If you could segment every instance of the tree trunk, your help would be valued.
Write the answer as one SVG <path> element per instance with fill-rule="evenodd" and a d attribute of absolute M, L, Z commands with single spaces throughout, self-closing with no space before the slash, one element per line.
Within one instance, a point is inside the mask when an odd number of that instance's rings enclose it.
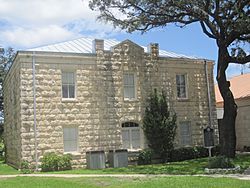
<path fill-rule="evenodd" d="M 236 144 L 236 140 L 235 123 L 237 112 L 237 106 L 234 99 L 233 95 L 230 89 L 230 82 L 226 80 L 226 70 L 229 64 L 229 63 L 226 57 L 227 53 L 227 49 L 226 48 L 222 49 L 221 48 L 219 49 L 218 60 L 217 79 L 220 92 L 224 101 L 224 113 L 223 118 L 221 124 L 221 132 L 220 136 L 221 152 L 220 150 L 221 155 L 223 155 L 227 157 L 234 158 L 235 156 Z"/>

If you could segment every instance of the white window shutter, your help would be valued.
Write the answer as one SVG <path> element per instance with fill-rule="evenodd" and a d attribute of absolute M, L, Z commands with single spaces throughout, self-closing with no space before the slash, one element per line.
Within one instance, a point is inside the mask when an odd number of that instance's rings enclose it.
<path fill-rule="evenodd" d="M 180 141 L 181 145 L 186 146 L 186 145 L 190 145 L 192 144 L 191 141 L 192 141 L 191 138 L 191 127 L 190 122 L 181 122 L 180 125 Z"/>
<path fill-rule="evenodd" d="M 130 73 L 126 73 L 125 75 L 124 73 L 124 98 L 128 98 L 131 99 L 135 98 L 135 78 L 134 74 Z"/>
<path fill-rule="evenodd" d="M 132 148 L 136 149 L 140 148 L 140 130 L 138 129 L 132 129 L 131 132 L 132 144 Z"/>
<path fill-rule="evenodd" d="M 64 152 L 75 152 L 77 151 L 78 137 L 78 129 L 75 127 L 67 127 L 63 128 L 63 136 L 64 148 Z"/>

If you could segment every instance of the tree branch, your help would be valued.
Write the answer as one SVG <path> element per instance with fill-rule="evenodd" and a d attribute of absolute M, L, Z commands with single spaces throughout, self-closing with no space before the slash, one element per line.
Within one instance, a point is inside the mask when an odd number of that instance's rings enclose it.
<path fill-rule="evenodd" d="M 209 37 L 215 39 L 216 39 L 216 37 L 208 31 L 203 21 L 200 21 L 200 24 L 204 33 Z"/>
<path fill-rule="evenodd" d="M 230 57 L 232 56 L 228 57 L 228 59 L 230 62 L 231 63 L 241 64 L 245 64 L 250 62 L 250 55 L 245 56 L 247 57 Z"/>

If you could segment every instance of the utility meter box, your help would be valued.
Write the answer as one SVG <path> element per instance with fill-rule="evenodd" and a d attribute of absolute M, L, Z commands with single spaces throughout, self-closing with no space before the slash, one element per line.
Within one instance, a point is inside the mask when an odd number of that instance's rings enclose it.
<path fill-rule="evenodd" d="M 86 152 L 87 168 L 90 169 L 104 169 L 105 167 L 106 158 L 105 157 L 105 153 L 102 149 L 101 151 L 90 151 Z"/>
<path fill-rule="evenodd" d="M 110 150 L 108 154 L 108 156 L 109 166 L 112 167 L 116 168 L 123 167 L 127 167 L 128 165 L 128 153 L 127 149 L 119 149 L 115 150 Z"/>

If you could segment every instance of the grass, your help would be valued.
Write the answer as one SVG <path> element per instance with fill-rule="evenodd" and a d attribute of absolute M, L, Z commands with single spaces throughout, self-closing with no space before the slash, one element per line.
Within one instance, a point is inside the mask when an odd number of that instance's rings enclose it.
<path fill-rule="evenodd" d="M 130 166 L 126 168 L 109 168 L 96 170 L 84 169 L 86 168 L 65 171 L 53 172 L 47 172 L 45 173 L 66 174 L 168 174 L 177 175 L 177 174 L 181 175 L 204 174 L 204 168 L 207 166 L 208 158 L 200 158 L 202 159 L 197 159 L 179 162 L 175 162 L 162 164 L 147 165 L 137 166 Z M 242 172 L 247 168 L 250 167 L 250 156 L 249 154 L 247 155 L 237 155 L 237 156 L 233 161 L 235 165 L 237 165 L 241 166 Z M 9 174 L 17 174 L 22 173 L 3 163 L 3 161 L 0 161 L 0 175 Z"/>
<path fill-rule="evenodd" d="M 8 174 L 9 175 L 16 174 L 20 174 L 20 171 L 19 171 L 8 165 L 4 163 L 4 162 L 1 158 L 0 161 L 0 175 L 4 175 Z"/>
<path fill-rule="evenodd" d="M 17 187 L 22 188 L 44 187 L 47 188 L 57 187 L 64 188 L 78 188 L 76 187 L 93 188 L 105 187 L 114 188 L 118 187 L 121 188 L 150 188 L 154 187 L 181 188 L 196 188 L 200 187 L 209 188 L 236 188 L 250 188 L 250 181 L 238 180 L 237 179 L 223 178 L 216 178 L 204 177 L 187 177 L 157 177 L 135 178 L 113 178 L 109 177 L 103 178 L 55 178 L 21 177 L 2 179 L 0 179 L 0 187 L 9 188 Z"/>
<path fill-rule="evenodd" d="M 136 166 L 130 166 L 126 168 L 110 168 L 94 170 L 86 169 L 78 169 L 66 171 L 52 172 L 49 173 L 64 174 L 164 174 L 181 175 L 185 175 L 204 174 L 204 169 L 207 165 L 208 161 L 208 158 L 201 158 L 199 159 L 195 159 L 186 161 L 161 164 L 148 165 Z M 250 156 L 249 154 L 247 155 L 237 155 L 237 156 L 233 161 L 235 165 L 239 165 L 241 168 L 242 173 L 246 168 L 250 167 Z"/>
<path fill-rule="evenodd" d="M 240 154 L 242 155 L 238 155 L 234 158 L 236 159 L 233 159 L 233 163 L 236 165 L 239 165 L 240 166 L 242 170 L 244 170 L 250 167 L 250 154 Z"/>
<path fill-rule="evenodd" d="M 192 174 L 203 174 L 204 172 L 204 168 L 206 167 L 207 163 L 207 158 L 203 158 L 203 159 L 190 160 L 190 161 L 177 162 L 161 164 L 148 165 L 136 166 L 130 166 L 126 168 L 110 168 L 94 170 L 86 169 L 79 169 L 67 171 L 52 172 L 50 173 L 68 174 L 66 173 L 77 174 L 128 174 L 181 174 L 185 175 Z"/>

